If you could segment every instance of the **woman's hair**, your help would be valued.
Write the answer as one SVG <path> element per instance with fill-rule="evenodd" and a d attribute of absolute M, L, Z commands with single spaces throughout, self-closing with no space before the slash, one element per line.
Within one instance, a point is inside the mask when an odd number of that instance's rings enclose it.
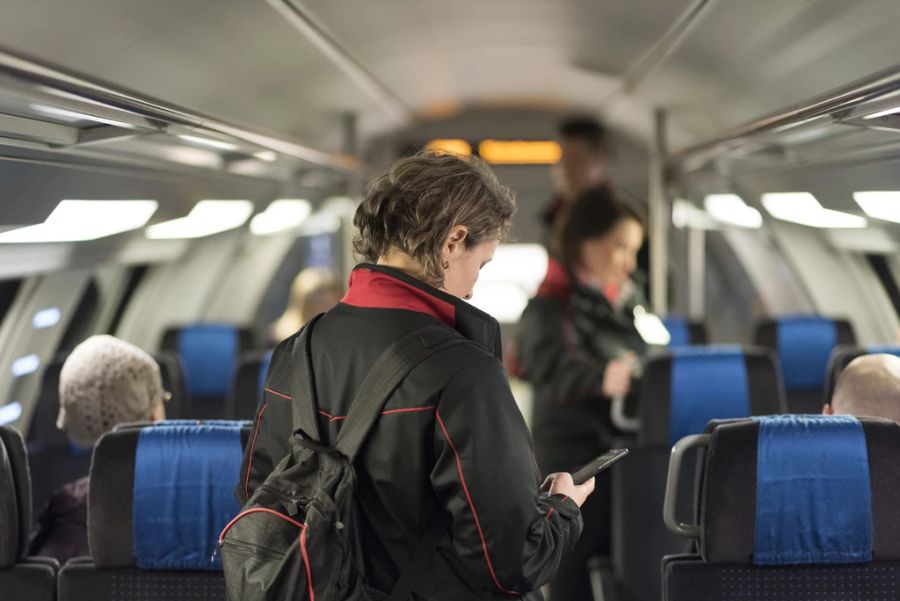
<path fill-rule="evenodd" d="M 637 208 L 616 198 L 607 186 L 587 190 L 578 197 L 567 213 L 557 242 L 558 256 L 564 265 L 571 268 L 577 266 L 581 261 L 581 246 L 584 241 L 602 237 L 608 234 L 622 221 L 630 219 L 636 221 L 642 228 L 646 229 L 644 217 Z"/>
<path fill-rule="evenodd" d="M 271 335 L 274 341 L 281 341 L 293 334 L 316 315 L 333 307 L 343 294 L 343 286 L 330 270 L 324 268 L 308 267 L 300 272 L 293 281 L 287 306 L 284 312 L 272 326 Z"/>
<path fill-rule="evenodd" d="M 507 234 L 516 209 L 514 195 L 510 189 L 500 183 L 484 162 L 477 158 L 430 152 L 423 152 L 397 161 L 387 173 L 374 180 L 354 217 L 354 224 L 360 231 L 353 243 L 354 251 L 366 260 L 375 262 L 393 246 L 416 260 L 423 268 L 422 278 L 429 284 L 439 287 L 443 284 L 442 248 L 453 226 L 464 226 L 469 230 L 465 242 L 467 248 L 488 240 L 500 240 Z"/>

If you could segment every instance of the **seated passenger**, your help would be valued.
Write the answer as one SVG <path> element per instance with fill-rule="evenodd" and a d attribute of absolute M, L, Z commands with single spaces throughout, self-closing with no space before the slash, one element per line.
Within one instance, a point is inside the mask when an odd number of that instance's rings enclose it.
<path fill-rule="evenodd" d="M 825 415 L 842 414 L 857 416 L 880 417 L 900 422 L 900 357 L 889 354 L 873 354 L 861 356 L 853 360 L 843 371 L 838 379 L 830 404 L 826 404 L 823 411 Z"/>
<path fill-rule="evenodd" d="M 586 463 L 608 449 L 616 432 L 610 420 L 610 399 L 631 394 L 633 372 L 639 356 L 646 354 L 647 347 L 635 326 L 635 308 L 646 305 L 639 283 L 635 281 L 636 257 L 644 238 L 643 218 L 629 205 L 615 198 L 608 188 L 596 188 L 583 193 L 571 207 L 562 228 L 557 257 L 550 262 L 545 280 L 522 314 L 518 329 L 517 350 L 521 372 L 534 388 L 533 429 L 537 462 L 544 473 L 565 471 Z M 571 554 L 565 558 L 551 586 L 553 601 L 590 599 L 591 587 L 586 564 L 591 557 L 610 554 L 610 495 L 593 495 L 583 507 L 584 533 Z M 609 472 L 598 475 L 597 487 L 608 488 Z"/>
<path fill-rule="evenodd" d="M 288 305 L 281 317 L 272 325 L 269 335 L 270 343 L 274 345 L 289 337 L 296 332 L 313 317 L 330 309 L 338 303 L 343 295 L 343 287 L 334 275 L 328 270 L 323 268 L 307 267 L 296 276 L 291 287 Z"/>
<path fill-rule="evenodd" d="M 90 449 L 101 435 L 121 423 L 161 420 L 165 418 L 164 402 L 168 395 L 163 388 L 158 364 L 151 356 L 133 345 L 108 335 L 97 335 L 89 338 L 76 347 L 65 361 L 60 374 L 59 391 L 60 412 L 57 426 L 66 433 L 72 445 Z M 87 499 L 89 478 L 85 477 L 67 484 L 54 493 L 39 519 L 38 528 L 31 541 L 30 554 L 36 556 L 54 557 L 62 564 L 74 557 L 89 555 L 87 536 Z"/>

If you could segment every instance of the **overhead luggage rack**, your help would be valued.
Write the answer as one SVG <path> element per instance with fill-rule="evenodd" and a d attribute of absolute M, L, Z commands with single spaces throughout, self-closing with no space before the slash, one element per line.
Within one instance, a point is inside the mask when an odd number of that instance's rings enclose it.
<path fill-rule="evenodd" d="M 255 129 L 173 104 L 84 75 L 50 65 L 0 48 L 0 144 L 30 150 L 49 150 L 96 158 L 117 153 L 103 151 L 111 147 L 121 151 L 123 143 L 133 153 L 135 139 L 146 144 L 148 157 L 177 162 L 177 157 L 153 146 L 165 145 L 206 152 L 212 156 L 222 156 L 230 160 L 237 158 L 259 162 L 264 167 L 281 160 L 341 172 L 353 172 L 359 169 L 358 159 L 345 154 L 325 152 L 291 139 Z"/>
<path fill-rule="evenodd" d="M 886 129 L 900 132 L 900 65 L 899 65 L 847 85 L 800 104 L 770 114 L 728 130 L 714 137 L 689 146 L 673 150 L 667 156 L 667 167 L 682 173 L 689 173 L 703 168 L 715 157 L 726 156 L 741 157 L 762 152 L 772 155 L 772 150 L 809 140 L 809 132 L 826 130 L 836 124 L 874 129 Z M 782 164 L 791 164 L 795 161 L 804 161 L 805 156 L 786 157 L 775 153 Z M 882 145 L 881 150 L 899 149 L 897 143 Z M 832 158 L 829 154 L 818 153 L 817 160 Z M 859 150 L 871 151 L 871 144 Z M 841 160 L 850 158 L 842 151 Z"/>

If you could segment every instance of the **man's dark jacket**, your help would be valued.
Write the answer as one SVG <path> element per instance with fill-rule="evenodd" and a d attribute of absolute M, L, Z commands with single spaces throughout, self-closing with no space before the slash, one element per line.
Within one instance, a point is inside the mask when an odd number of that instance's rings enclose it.
<path fill-rule="evenodd" d="M 497 322 L 471 305 L 395 270 L 371 264 L 355 268 L 346 297 L 316 323 L 311 341 L 321 437 L 333 443 L 360 383 L 377 358 L 391 343 L 410 331 L 441 322 L 477 344 L 464 344 L 416 367 L 393 393 L 356 461 L 358 505 L 361 512 L 367 574 L 372 587 L 389 592 L 437 510 L 449 512 L 453 521 L 416 589 L 419 600 L 510 599 L 535 590 L 552 578 L 564 552 L 572 546 L 582 530 L 578 506 L 565 496 L 540 497 L 540 478 L 528 429 L 509 389 L 506 373 L 499 358 L 500 332 Z M 243 503 L 288 450 L 291 430 L 291 350 L 296 336 L 284 341 L 274 353 L 254 436 L 246 454 L 237 496 Z"/>

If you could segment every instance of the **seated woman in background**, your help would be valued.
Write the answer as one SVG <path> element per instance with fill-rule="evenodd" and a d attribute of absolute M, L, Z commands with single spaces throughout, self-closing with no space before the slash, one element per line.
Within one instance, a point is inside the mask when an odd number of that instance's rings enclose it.
<path fill-rule="evenodd" d="M 298 274 L 292 284 L 288 305 L 285 311 L 271 327 L 269 335 L 269 342 L 274 345 L 291 336 L 313 317 L 330 309 L 339 302 L 343 294 L 343 287 L 334 275 L 328 270 L 323 268 L 307 267 Z"/>
<path fill-rule="evenodd" d="M 59 392 L 60 412 L 57 425 L 75 446 L 90 448 L 106 432 L 121 423 L 165 420 L 164 404 L 168 394 L 164 390 L 158 365 L 150 355 L 133 345 L 108 335 L 91 336 L 75 348 L 64 363 L 60 375 Z M 87 502 L 89 478 L 85 477 L 65 485 L 55 492 L 39 518 L 38 528 L 31 541 L 30 555 L 56 558 L 62 564 L 74 557 L 89 555 L 87 535 Z"/>
<path fill-rule="evenodd" d="M 610 419 L 610 399 L 630 394 L 633 369 L 639 357 L 646 352 L 646 345 L 634 325 L 634 308 L 645 304 L 640 284 L 633 279 L 638 252 L 644 240 L 644 220 L 634 208 L 616 199 L 608 188 L 597 188 L 582 193 L 570 209 L 562 228 L 555 259 L 550 261 L 547 276 L 523 313 L 518 329 L 517 349 L 520 373 L 534 386 L 533 432 L 537 462 L 544 473 L 568 471 L 591 460 L 608 449 L 615 431 Z M 591 590 L 586 564 L 592 556 L 609 554 L 609 472 L 598 475 L 597 487 L 605 493 L 592 496 L 582 508 L 585 533 L 564 561 L 551 585 L 552 601 L 591 599 Z"/>

